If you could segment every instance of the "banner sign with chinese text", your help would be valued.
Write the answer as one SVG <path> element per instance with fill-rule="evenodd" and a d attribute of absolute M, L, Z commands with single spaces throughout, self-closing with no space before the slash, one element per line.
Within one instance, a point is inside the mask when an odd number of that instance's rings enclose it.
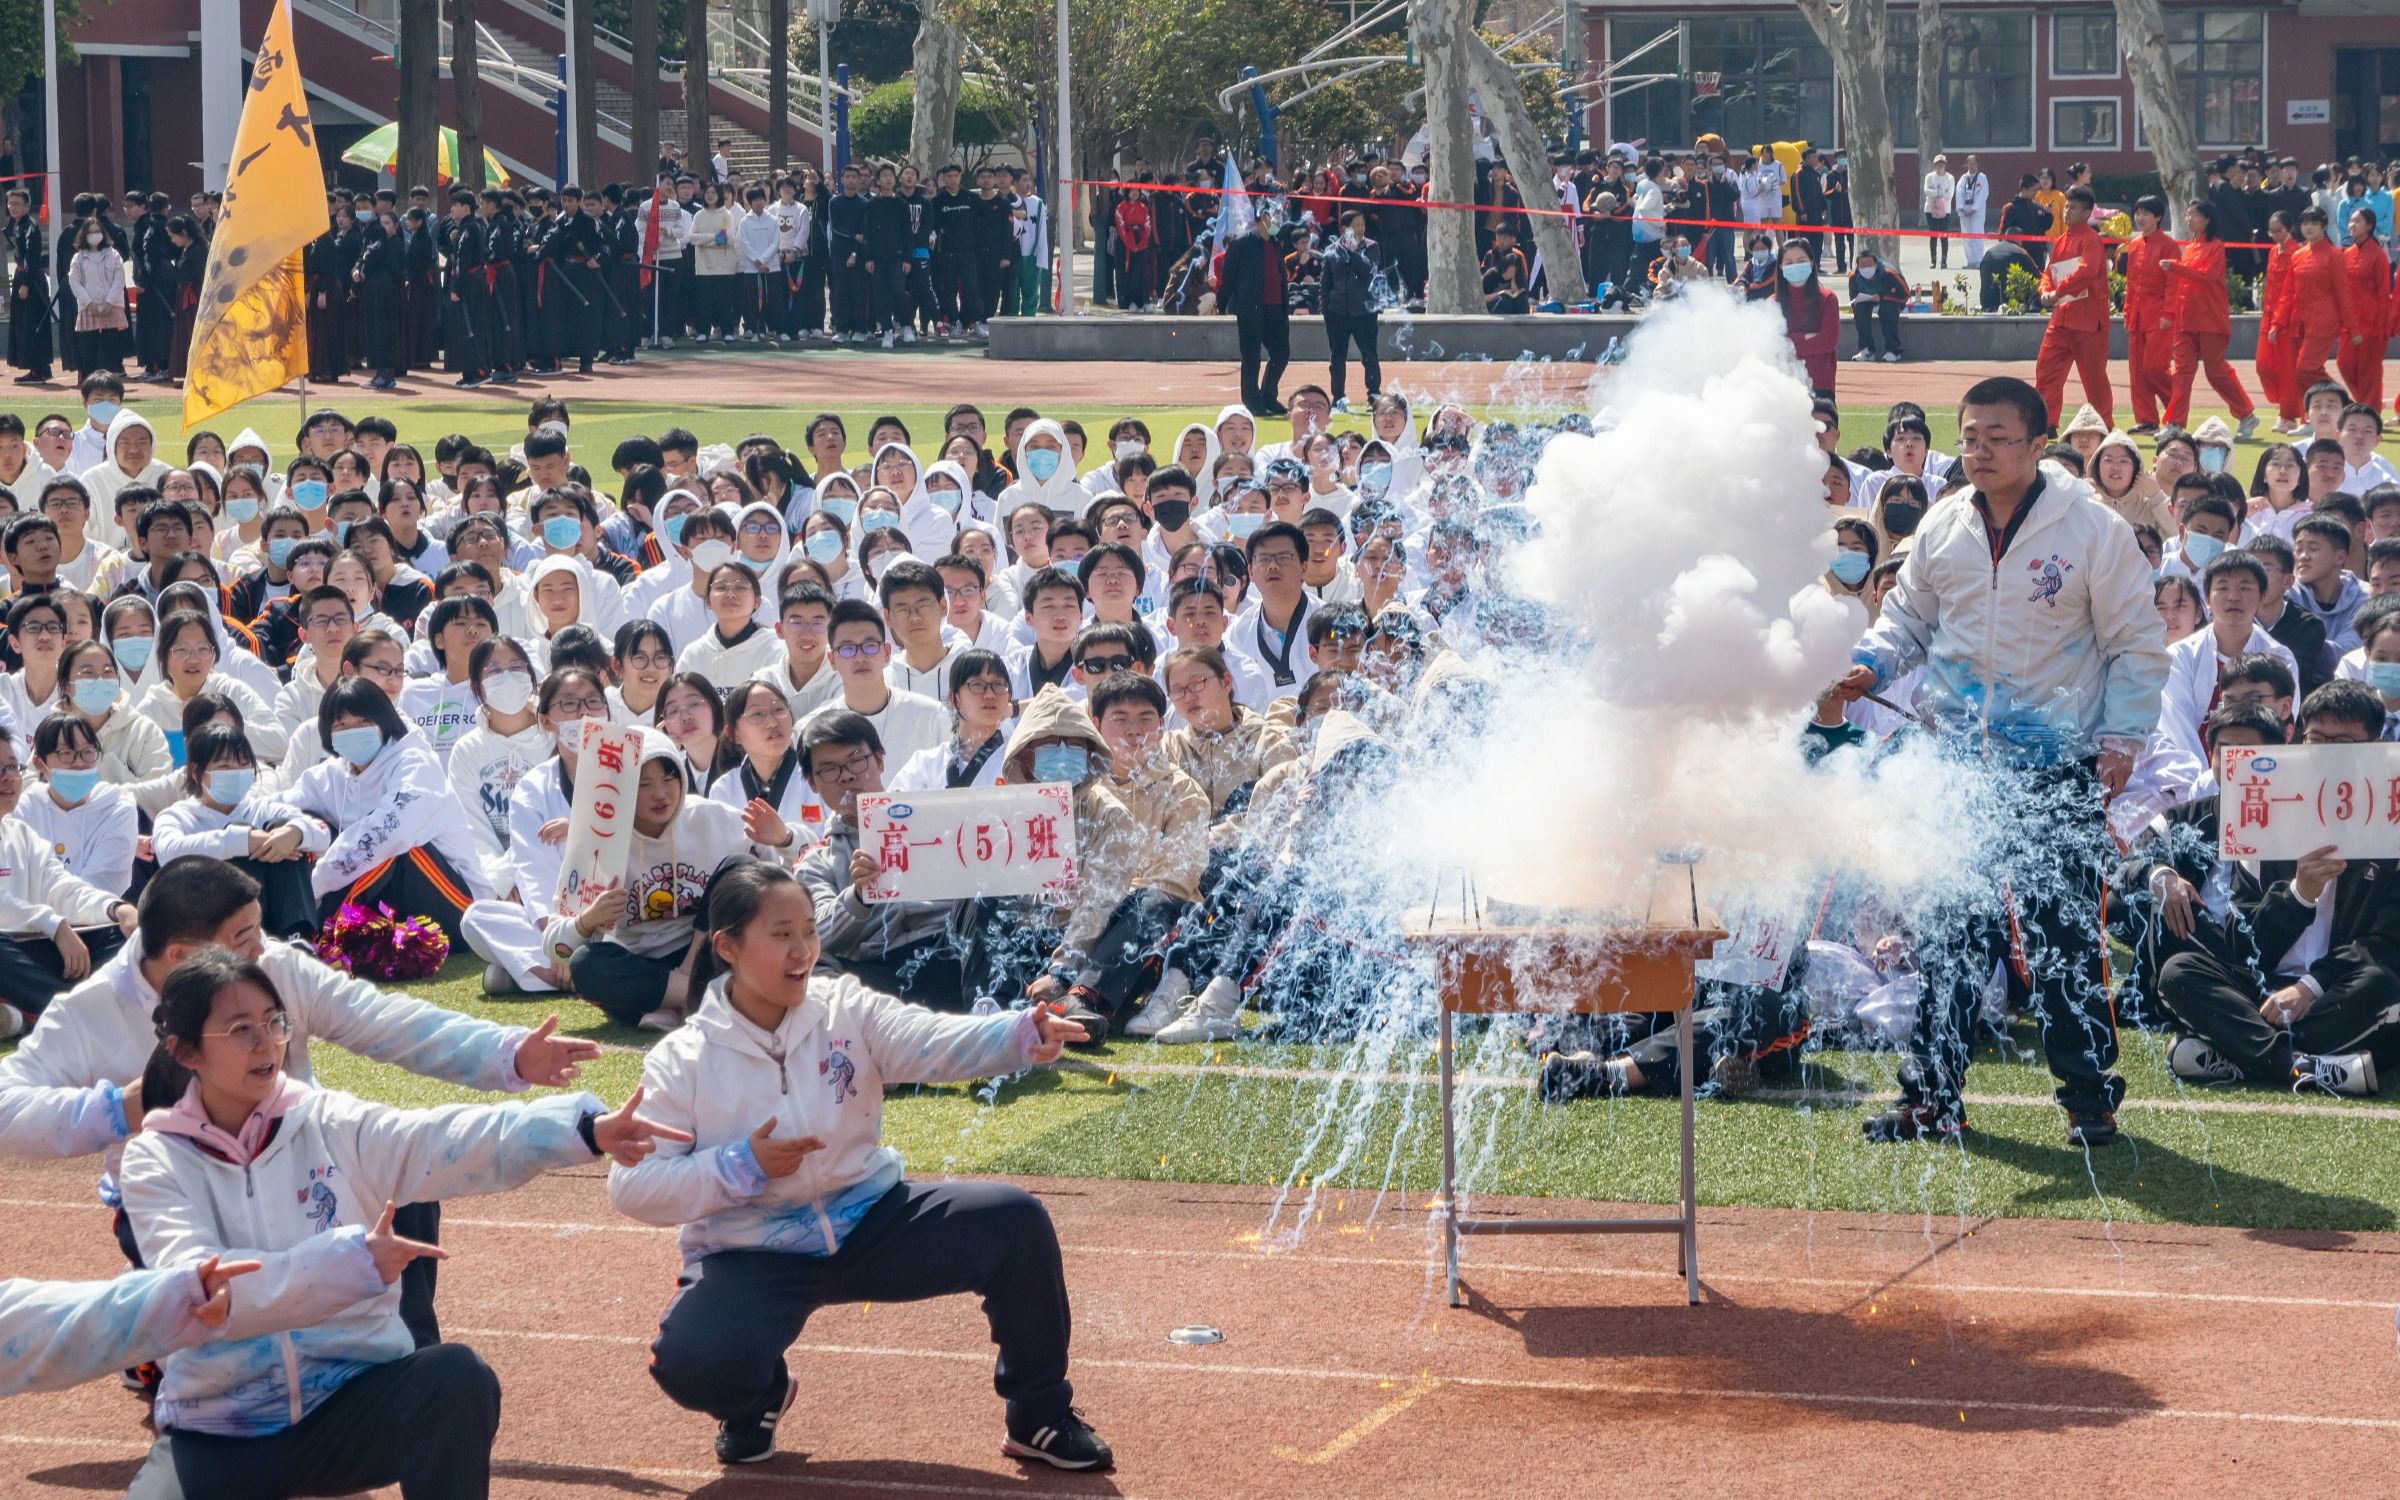
<path fill-rule="evenodd" d="M 575 785 L 562 860 L 556 910 L 565 915 L 579 914 L 607 882 L 624 880 L 629 857 L 643 731 L 639 726 L 614 724 L 599 718 L 582 718 L 583 739 L 575 760 Z"/>
<path fill-rule="evenodd" d="M 2400 858 L 2400 743 L 2332 745 L 2225 746 L 2220 753 L 2220 855 L 2227 859 L 2293 860 L 2330 844 L 2344 860 Z"/>
<path fill-rule="evenodd" d="M 858 798 L 859 848 L 879 860 L 881 875 L 860 892 L 869 903 L 903 900 L 944 901 L 990 896 L 1067 895 L 1075 876 L 1077 851 L 1072 788 L 1059 782 L 1028 785 L 863 795 Z"/>

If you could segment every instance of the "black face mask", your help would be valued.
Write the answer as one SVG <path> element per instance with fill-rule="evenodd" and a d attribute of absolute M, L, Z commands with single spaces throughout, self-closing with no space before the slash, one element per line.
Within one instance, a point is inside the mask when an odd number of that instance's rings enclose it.
<path fill-rule="evenodd" d="M 1884 507 L 1884 528 L 1888 534 L 1896 538 L 1912 536 L 1924 513 L 1922 507 L 1909 504 L 1894 504 Z"/>
<path fill-rule="evenodd" d="M 1151 509 L 1152 519 L 1161 530 L 1170 532 L 1181 531 L 1190 518 L 1191 502 L 1184 500 L 1160 500 L 1153 502 Z"/>

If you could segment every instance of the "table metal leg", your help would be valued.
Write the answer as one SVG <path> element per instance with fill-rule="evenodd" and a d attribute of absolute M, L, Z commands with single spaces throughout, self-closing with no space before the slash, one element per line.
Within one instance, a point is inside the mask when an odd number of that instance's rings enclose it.
<path fill-rule="evenodd" d="M 1448 1005 L 1439 1006 L 1438 1045 L 1438 1068 L 1442 1134 L 1442 1207 L 1445 1249 L 1447 1301 L 1450 1307 L 1460 1306 L 1458 1273 L 1459 1209 L 1456 1199 L 1455 1130 L 1453 1111 L 1453 1019 Z"/>
<path fill-rule="evenodd" d="M 1687 1305 L 1698 1305 L 1695 1168 L 1694 1030 L 1693 1002 L 1689 1002 L 1676 1014 L 1680 1057 L 1681 1131 L 1680 1185 L 1683 1227 L 1679 1240 L 1687 1287 Z"/>

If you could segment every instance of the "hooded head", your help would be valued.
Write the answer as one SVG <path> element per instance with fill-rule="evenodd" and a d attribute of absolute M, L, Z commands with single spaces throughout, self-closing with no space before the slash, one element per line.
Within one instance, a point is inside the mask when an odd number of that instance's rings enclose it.
<path fill-rule="evenodd" d="M 1160 457 L 1161 464 L 1181 462 L 1178 456 L 1196 433 L 1203 441 L 1203 454 L 1196 465 L 1184 465 L 1199 485 L 1206 486 L 1221 448 L 1212 426 L 1195 422 L 1186 426 L 1178 435 L 1174 445 Z"/>
<path fill-rule="evenodd" d="M 2080 433 L 2091 433 L 2105 437 L 2111 430 L 2108 424 L 2091 404 L 2083 404 L 2068 425 L 2061 432 L 2062 441 Z"/>
<path fill-rule="evenodd" d="M 1003 496 L 1004 508 L 1010 510 L 1031 499 L 1060 515 L 1077 514 L 1085 497 L 1073 470 L 1073 455 L 1062 424 L 1046 418 L 1030 422 L 1020 437 L 1015 457 L 1017 480 Z M 1056 463 L 1047 479 L 1037 478 L 1030 455 L 1036 438 L 1046 438 L 1055 444 Z"/>
<path fill-rule="evenodd" d="M 1075 783 L 1079 788 L 1104 775 L 1109 763 L 1109 751 L 1083 704 L 1074 701 L 1057 685 L 1047 685 L 1023 709 L 1007 744 L 1002 774 L 1010 784 L 1029 784 L 1045 779 L 1036 774 L 1036 748 L 1046 744 L 1077 744 L 1088 750 L 1086 773 Z"/>
<path fill-rule="evenodd" d="M 735 532 L 734 558 L 750 568 L 758 583 L 761 598 L 753 619 L 760 625 L 773 630 L 779 618 L 779 580 L 791 557 L 791 541 L 780 512 L 771 502 L 755 501 L 743 507 L 731 518 Z M 741 528 L 761 518 L 773 523 L 776 530 L 775 553 L 761 566 L 745 552 L 741 544 Z"/>
<path fill-rule="evenodd" d="M 157 473 L 163 473 L 167 466 L 155 457 L 155 434 L 148 421 L 130 408 L 121 408 L 109 424 L 106 436 L 106 453 L 121 472 L 139 479 L 146 479 Z M 145 454 L 142 462 L 130 468 L 126 467 L 127 456 L 120 446 L 125 434 L 137 431 L 147 440 L 141 451 Z"/>
<path fill-rule="evenodd" d="M 978 498 L 962 466 L 946 459 L 930 466 L 902 510 L 902 527 L 907 534 L 911 552 L 921 557 L 937 558 L 948 554 L 958 529 L 973 524 L 972 510 Z M 930 482 L 939 475 L 956 487 L 957 510 L 949 510 L 936 501 Z"/>
<path fill-rule="evenodd" d="M 1256 419 L 1246 406 L 1234 402 L 1223 407 L 1212 428 L 1220 453 L 1226 451 L 1240 451 L 1255 454 L 1257 446 L 1257 434 Z M 1237 445 L 1227 440 L 1228 425 L 1237 422 L 1243 425 L 1249 434 L 1248 440 Z M 1212 467 L 1216 456 L 1212 454 L 1210 460 Z"/>

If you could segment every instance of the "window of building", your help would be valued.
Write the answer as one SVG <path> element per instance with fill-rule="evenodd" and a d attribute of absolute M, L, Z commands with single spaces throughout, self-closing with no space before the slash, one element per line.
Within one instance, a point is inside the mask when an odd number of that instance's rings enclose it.
<path fill-rule="evenodd" d="M 1639 18 L 1612 19 L 1610 26 L 1611 57 L 1620 59 L 1662 32 L 1680 24 L 1684 35 L 1641 56 L 1625 68 L 1633 76 L 1687 69 L 1720 74 L 1719 94 L 1698 99 L 1688 77 L 1647 86 L 1610 101 L 1610 131 L 1616 140 L 1645 138 L 1657 146 L 1689 142 L 1702 132 L 1715 131 L 1739 146 L 1778 140 L 1796 140 L 1830 148 L 1834 143 L 1834 85 L 1831 59 L 1804 18 L 1793 14 L 1704 16 L 1680 23 Z"/>
<path fill-rule="evenodd" d="M 2086 149 L 2113 150 L 2120 145 L 2120 104 L 2116 99 L 2062 99 L 2050 100 L 2051 148 L 2061 151 Z"/>
<path fill-rule="evenodd" d="M 1642 140 L 1655 143 L 1688 142 L 1694 137 L 1686 128 L 1686 109 L 1691 92 L 1685 84 L 1673 78 L 1635 88 L 1608 101 L 1607 139 L 1627 141 Z M 1675 21 L 1640 17 L 1614 18 L 1609 23 L 1610 59 L 1623 60 L 1658 36 L 1676 31 Z M 1681 68 L 1681 38 L 1670 38 L 1623 65 L 1628 77 L 1678 73 Z"/>
<path fill-rule="evenodd" d="M 2252 11 L 2198 11 L 2169 9 L 2165 17 L 2169 54 L 2200 146 L 2243 146 L 2263 143 L 2263 79 L 2265 55 L 2265 13 Z"/>
<path fill-rule="evenodd" d="M 2062 78 L 2086 77 L 2111 78 L 2118 76 L 2120 65 L 2116 20 L 2112 12 L 2064 12 L 2052 16 L 2052 76 Z"/>
<path fill-rule="evenodd" d="M 1944 149 L 2034 149 L 2034 68 L 2032 15 L 1977 11 L 1946 15 L 1941 77 Z M 1886 90 L 1896 149 L 1913 149 L 1917 143 L 1918 36 L 1914 12 L 1896 12 L 1891 15 Z"/>

